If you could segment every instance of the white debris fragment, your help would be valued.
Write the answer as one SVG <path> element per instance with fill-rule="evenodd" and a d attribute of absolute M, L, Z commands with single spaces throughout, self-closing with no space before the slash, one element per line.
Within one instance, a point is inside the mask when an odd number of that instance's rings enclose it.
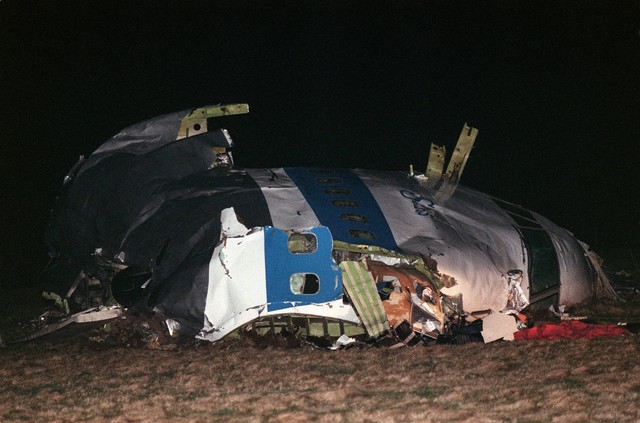
<path fill-rule="evenodd" d="M 330 348 L 331 350 L 335 350 L 339 349 L 356 342 L 356 340 L 355 339 L 350 337 L 345 334 L 342 334 Z"/>
<path fill-rule="evenodd" d="M 489 343 L 501 339 L 509 341 L 514 340 L 514 333 L 518 331 L 517 323 L 514 317 L 510 315 L 501 313 L 492 313 L 483 319 L 483 329 L 481 333 L 485 343 Z"/>

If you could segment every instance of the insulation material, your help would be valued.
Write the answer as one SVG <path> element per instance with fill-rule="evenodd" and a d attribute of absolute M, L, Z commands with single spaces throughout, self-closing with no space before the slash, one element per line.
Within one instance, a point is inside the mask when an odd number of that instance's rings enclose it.
<path fill-rule="evenodd" d="M 505 308 L 500 312 L 511 314 L 515 314 L 527 307 L 529 303 L 521 287 L 523 271 L 515 269 L 507 272 L 508 285 L 507 290 L 507 299 Z"/>
<path fill-rule="evenodd" d="M 368 261 L 367 265 L 377 283 L 390 283 L 394 289 L 387 300 L 382 301 L 390 326 L 395 326 L 405 320 L 410 323 L 414 331 L 431 336 L 435 332 L 443 333 L 444 315 L 439 294 L 431 282 L 427 280 L 426 276 L 413 268 L 408 266 L 390 266 L 374 261 Z"/>
<path fill-rule="evenodd" d="M 344 261 L 339 264 L 342 272 L 344 287 L 368 334 L 372 337 L 377 337 L 389 330 L 389 324 L 385 315 L 385 312 L 372 275 L 368 270 L 364 262 Z"/>

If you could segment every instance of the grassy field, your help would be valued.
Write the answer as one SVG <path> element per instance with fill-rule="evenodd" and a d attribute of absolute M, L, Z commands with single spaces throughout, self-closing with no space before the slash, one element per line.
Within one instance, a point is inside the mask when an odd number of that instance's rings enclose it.
<path fill-rule="evenodd" d="M 396 349 L 380 348 L 322 351 L 306 346 L 287 348 L 286 343 L 261 343 L 246 339 L 229 339 L 217 344 L 160 345 L 156 343 L 96 342 L 90 331 L 78 334 L 0 347 L 0 421 L 288 421 L 320 421 L 531 422 L 640 421 L 640 337 L 636 335 L 609 338 L 548 341 L 495 342 L 491 344 L 435 345 Z M 640 299 L 637 291 L 630 290 L 625 302 L 589 304 L 575 311 L 604 322 L 640 321 Z M 29 312 L 29 308 L 15 303 L 1 311 L 4 316 Z"/>
<path fill-rule="evenodd" d="M 439 345 L 393 350 L 380 348 L 326 352 L 304 347 L 292 349 L 270 347 L 258 348 L 235 341 L 212 345 L 179 347 L 171 351 L 96 344 L 81 337 L 69 340 L 35 341 L 5 348 L 0 354 L 0 421 L 7 421 L 308 421 L 474 421 L 542 421 L 574 422 L 597 421 L 640 421 L 640 339 L 637 335 L 589 340 L 498 342 L 493 344 Z"/>

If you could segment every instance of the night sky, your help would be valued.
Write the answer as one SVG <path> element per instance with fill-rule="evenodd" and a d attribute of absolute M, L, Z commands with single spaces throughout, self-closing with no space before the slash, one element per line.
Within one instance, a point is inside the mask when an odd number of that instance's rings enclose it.
<path fill-rule="evenodd" d="M 154 116 L 208 104 L 247 102 L 252 113 L 225 121 L 235 142 L 235 162 L 243 167 L 315 166 L 407 170 L 410 164 L 424 172 L 431 141 L 452 150 L 465 121 L 481 130 L 461 183 L 543 214 L 594 246 L 640 240 L 640 1 L 256 1 L 81 1 L 0 1 L 0 53 L 2 177 L 2 268 L 19 275 L 26 266 L 39 271 L 47 259 L 43 236 L 49 212 L 66 173 L 82 154 L 87 155 L 123 127 Z"/>

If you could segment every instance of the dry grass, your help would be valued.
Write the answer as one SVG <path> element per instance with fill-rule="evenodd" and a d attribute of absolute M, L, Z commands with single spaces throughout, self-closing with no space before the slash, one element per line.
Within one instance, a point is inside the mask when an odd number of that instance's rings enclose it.
<path fill-rule="evenodd" d="M 272 348 L 260 349 L 228 341 L 221 344 L 179 348 L 173 351 L 104 346 L 81 339 L 30 342 L 0 350 L 0 421 L 83 421 L 87 420 L 144 421 L 460 421 L 640 421 L 640 338 L 634 336 L 590 340 L 534 341 L 509 343 L 424 346 L 394 350 L 380 348 L 326 352 L 305 347 L 296 349 Z"/>

